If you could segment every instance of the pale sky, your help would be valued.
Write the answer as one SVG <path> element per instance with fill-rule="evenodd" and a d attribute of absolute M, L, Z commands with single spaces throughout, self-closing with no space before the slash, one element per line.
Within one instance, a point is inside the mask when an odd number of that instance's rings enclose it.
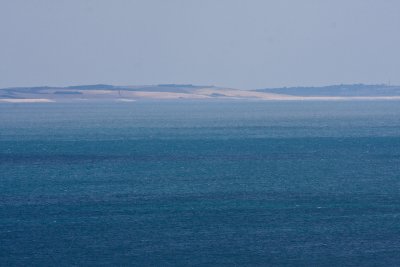
<path fill-rule="evenodd" d="M 169 83 L 184 83 L 225 86 L 245 89 L 284 86 L 300 86 L 346 83 L 383 83 L 400 84 L 400 1 L 395 0 L 234 0 L 0 0 L 0 87 L 49 85 L 58 86 L 104 83 L 118 85 L 131 85 Z"/>

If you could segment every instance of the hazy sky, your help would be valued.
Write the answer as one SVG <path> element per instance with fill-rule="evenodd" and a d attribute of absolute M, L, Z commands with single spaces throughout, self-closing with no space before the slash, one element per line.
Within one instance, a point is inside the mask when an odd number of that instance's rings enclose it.
<path fill-rule="evenodd" d="M 342 83 L 385 83 L 400 84 L 400 1 L 396 0 L 286 0 L 92 0 L 0 0 L 0 87 L 19 86 L 92 84 L 103 83 L 121 85 L 138 84 L 178 83 L 209 84 L 242 88 L 256 88 L 301 85 L 320 85 Z"/>

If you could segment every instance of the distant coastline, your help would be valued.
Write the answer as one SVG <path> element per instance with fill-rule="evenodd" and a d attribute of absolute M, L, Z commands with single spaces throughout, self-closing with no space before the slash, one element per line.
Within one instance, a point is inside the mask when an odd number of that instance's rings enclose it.
<path fill-rule="evenodd" d="M 273 101 L 321 101 L 388 100 L 400 100 L 400 86 L 355 84 L 347 85 L 335 85 L 320 87 L 287 87 L 277 88 L 255 89 L 246 90 L 213 86 L 196 85 L 188 84 L 167 84 L 132 86 L 118 86 L 102 84 L 94 85 L 82 85 L 66 87 L 52 87 L 48 86 L 36 87 L 17 87 L 0 89 L 0 103 L 30 103 L 63 102 L 107 101 L 130 102 L 145 100 L 248 100 Z"/>

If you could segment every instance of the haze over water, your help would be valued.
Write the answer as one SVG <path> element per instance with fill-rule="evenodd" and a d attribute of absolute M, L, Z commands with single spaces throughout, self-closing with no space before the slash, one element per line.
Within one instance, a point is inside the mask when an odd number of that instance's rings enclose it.
<path fill-rule="evenodd" d="M 306 266 L 398 266 L 400 262 L 400 198 L 399 194 L 400 162 L 400 107 L 398 102 L 213 102 L 157 102 L 70 104 L 0 104 L 0 263 L 5 266 L 100 265 L 172 266 L 202 265 L 231 266 L 289 265 Z"/>

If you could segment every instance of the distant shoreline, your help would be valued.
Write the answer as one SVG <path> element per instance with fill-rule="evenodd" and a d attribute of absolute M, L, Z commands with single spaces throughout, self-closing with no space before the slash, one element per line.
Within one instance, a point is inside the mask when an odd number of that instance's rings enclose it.
<path fill-rule="evenodd" d="M 250 90 L 239 89 L 211 86 L 199 86 L 188 84 L 181 85 L 177 84 L 165 85 L 118 86 L 97 84 L 99 85 L 85 85 L 65 87 L 50 87 L 46 86 L 38 87 L 24 87 L 6 88 L 0 89 L 0 103 L 37 103 L 60 102 L 86 102 L 91 101 L 114 102 L 131 102 L 143 100 L 248 100 L 273 101 L 361 101 L 400 100 L 400 86 L 376 85 L 366 85 L 362 84 L 346 85 L 338 85 L 319 87 L 290 87 Z"/>
<path fill-rule="evenodd" d="M 268 99 L 259 99 L 255 98 L 251 99 L 247 98 L 239 99 L 208 99 L 188 98 L 184 99 L 178 98 L 156 98 L 136 100 L 137 99 L 100 99 L 102 100 L 93 99 L 64 100 L 56 99 L 58 100 L 48 99 L 0 99 L 0 104 L 11 103 L 19 104 L 42 103 L 124 103 L 145 102 L 152 102 L 179 101 L 177 102 L 190 101 L 212 102 L 216 101 L 233 102 L 249 101 L 266 102 L 305 102 L 322 101 L 320 102 L 329 101 L 327 102 L 337 101 L 341 102 L 348 101 L 400 101 L 400 96 L 393 97 L 304 97 L 297 99 L 274 98 Z"/>

